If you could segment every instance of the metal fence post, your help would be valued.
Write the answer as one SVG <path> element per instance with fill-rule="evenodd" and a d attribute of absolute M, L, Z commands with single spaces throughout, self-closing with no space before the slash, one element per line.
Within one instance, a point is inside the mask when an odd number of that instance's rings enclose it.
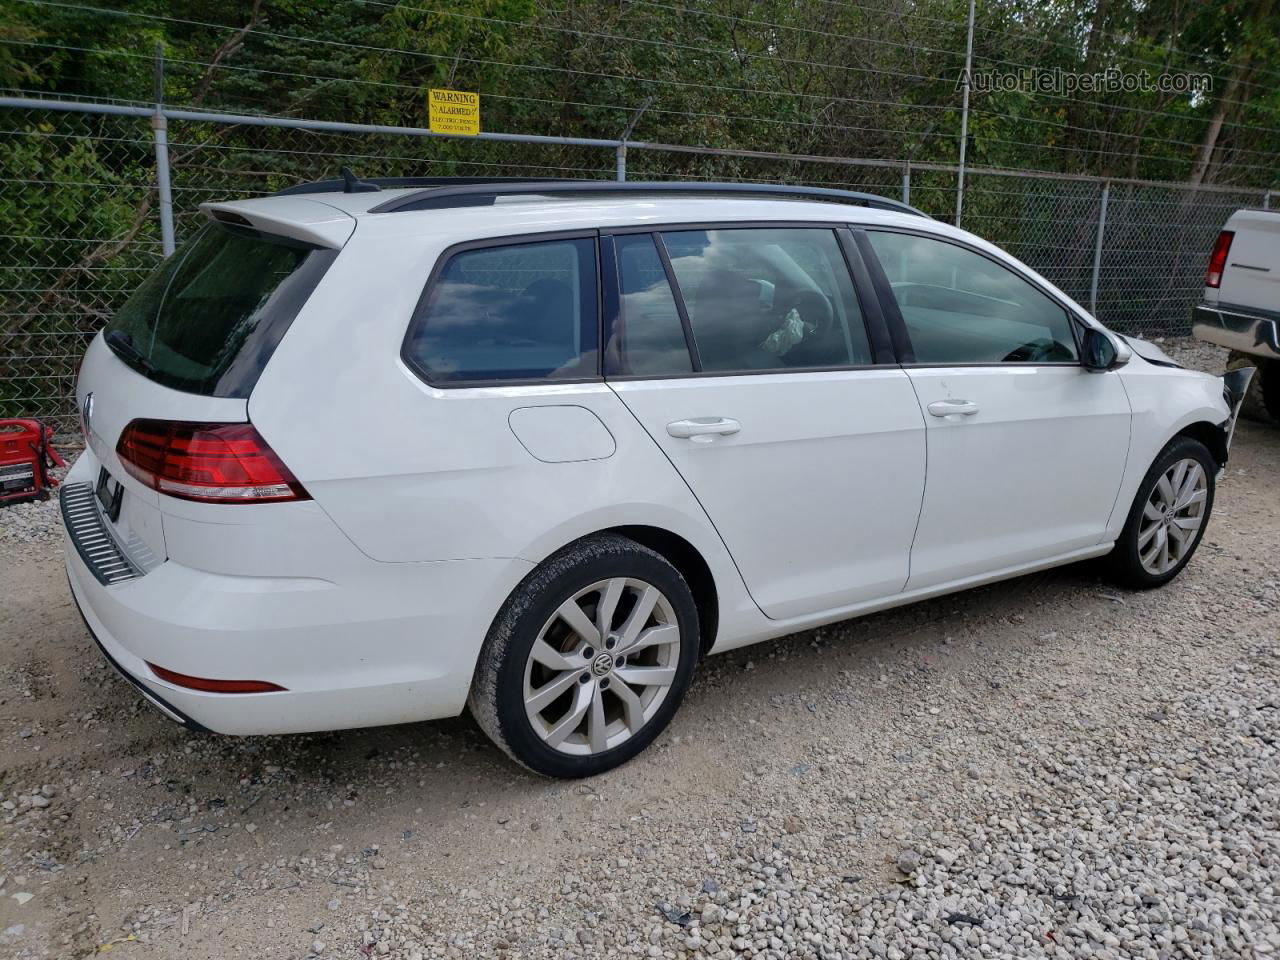
<path fill-rule="evenodd" d="M 1109 181 L 1103 183 L 1095 242 L 1090 293 L 1090 311 L 1097 317 L 1097 299 L 1102 255 L 1110 188 Z"/>
<path fill-rule="evenodd" d="M 161 231 L 162 253 L 166 258 L 175 251 L 175 240 L 167 138 L 167 120 L 158 109 L 152 118 L 152 123 L 156 161 L 156 177 L 159 200 L 159 214 Z"/>
<path fill-rule="evenodd" d="M 902 180 L 902 202 L 906 204 L 910 204 L 910 189 L 911 167 L 909 161 L 903 169 Z"/>
<path fill-rule="evenodd" d="M 151 119 L 156 161 L 156 181 L 159 203 L 159 215 L 161 231 L 162 253 L 165 258 L 175 251 L 175 242 L 167 135 L 167 119 L 163 112 L 164 76 L 164 54 L 162 44 L 156 43 L 155 50 L 154 83 L 155 109 Z"/>
<path fill-rule="evenodd" d="M 621 182 L 626 181 L 626 166 L 627 142 L 631 136 L 639 120 L 643 114 L 654 101 L 654 96 L 649 95 L 635 111 L 619 137 L 616 149 L 616 181 Z"/>
<path fill-rule="evenodd" d="M 959 149 L 955 225 L 960 226 L 963 202 L 970 91 L 972 83 L 971 75 L 975 9 L 975 0 L 969 0 L 965 66 L 964 71 L 964 86 L 962 94 L 962 125 Z"/>
<path fill-rule="evenodd" d="M 1270 209 L 1270 199 L 1272 195 L 1273 191 L 1269 190 L 1264 193 L 1263 204 L 1263 209 Z"/>

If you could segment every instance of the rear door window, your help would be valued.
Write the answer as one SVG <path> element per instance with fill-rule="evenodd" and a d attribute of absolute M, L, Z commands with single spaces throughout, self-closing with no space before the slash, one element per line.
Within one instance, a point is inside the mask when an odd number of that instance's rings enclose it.
<path fill-rule="evenodd" d="M 653 238 L 650 234 L 619 235 L 614 240 L 617 262 L 619 293 L 619 313 L 609 332 L 605 351 L 606 373 L 612 375 L 657 377 L 691 373 L 693 365 L 677 304 Z"/>
<path fill-rule="evenodd" d="M 225 398 L 247 398 L 279 342 L 338 252 L 232 224 L 211 222 L 150 275 L 105 328 L 106 343 L 124 362 L 156 382 L 185 392 Z"/>
<path fill-rule="evenodd" d="M 865 326 L 850 275 L 834 231 L 817 228 L 737 228 L 671 232 L 662 235 L 688 314 L 702 370 L 732 372 L 857 366 L 872 363 Z"/>
<path fill-rule="evenodd" d="M 575 238 L 489 246 L 459 251 L 448 259 L 416 310 L 405 342 L 404 359 L 430 382 L 460 385 L 469 383 L 585 379 L 597 376 L 598 305 L 595 239 Z"/>

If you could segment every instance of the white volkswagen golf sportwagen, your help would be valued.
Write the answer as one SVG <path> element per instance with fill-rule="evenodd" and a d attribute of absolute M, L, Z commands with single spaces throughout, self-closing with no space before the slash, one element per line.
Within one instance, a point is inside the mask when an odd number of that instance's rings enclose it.
<path fill-rule="evenodd" d="M 1104 555 L 1118 578 L 1139 588 L 1163 585 L 1187 564 L 1206 528 L 1248 372 L 1218 378 L 1181 369 L 1153 347 L 1111 334 L 1057 288 L 989 243 L 882 197 L 799 187 L 581 182 L 362 181 L 345 176 L 259 199 L 205 205 L 208 222 L 140 287 L 86 352 L 77 391 L 88 446 L 62 488 L 70 586 L 93 635 L 110 661 L 162 712 L 189 726 L 229 734 L 287 733 L 426 720 L 470 711 L 499 747 L 536 772 L 569 777 L 599 773 L 639 753 L 671 720 L 703 655 L 1041 568 Z"/>

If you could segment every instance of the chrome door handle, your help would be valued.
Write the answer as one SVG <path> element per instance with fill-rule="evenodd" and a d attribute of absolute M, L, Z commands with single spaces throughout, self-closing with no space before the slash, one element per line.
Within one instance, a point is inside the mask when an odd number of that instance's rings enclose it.
<path fill-rule="evenodd" d="M 740 423 L 735 419 L 719 417 L 702 417 L 675 421 L 667 425 L 667 432 L 671 437 L 682 439 L 706 440 L 716 435 L 725 436 L 735 434 L 741 429 Z"/>
<path fill-rule="evenodd" d="M 929 413 L 936 417 L 945 417 L 954 415 L 971 416 L 979 412 L 978 404 L 965 400 L 940 400 L 928 404 L 927 408 Z"/>

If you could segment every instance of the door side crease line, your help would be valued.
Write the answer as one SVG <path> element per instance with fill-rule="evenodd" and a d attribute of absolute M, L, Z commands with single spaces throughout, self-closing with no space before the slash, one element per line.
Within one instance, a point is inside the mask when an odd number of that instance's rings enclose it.
<path fill-rule="evenodd" d="M 1102 543 L 1106 541 L 1117 509 L 1120 505 L 1119 499 L 1129 472 L 1129 466 L 1133 451 L 1133 425 L 1134 417 L 1132 399 L 1129 395 L 1123 377 L 1116 374 L 1129 407 L 1128 432 L 1128 444 L 1126 448 L 1126 454 L 1115 496 L 1101 537 L 1098 542 Z M 1103 376 L 1109 375 L 1103 372 Z"/>
<path fill-rule="evenodd" d="M 898 592 L 904 592 L 910 582 L 912 574 L 912 564 L 916 539 L 918 535 L 929 482 L 929 438 L 928 423 L 925 419 L 923 402 L 919 396 L 914 380 L 909 371 L 899 365 L 911 386 L 921 418 L 922 439 L 924 444 L 924 466 L 919 508 L 907 559 L 907 576 Z"/>
<path fill-rule="evenodd" d="M 606 384 L 622 406 L 641 428 L 689 492 L 721 542 L 743 585 L 745 591 L 761 614 L 771 620 L 775 619 L 765 612 L 753 594 L 743 574 L 736 558 L 707 508 L 682 472 L 671 459 L 666 450 L 616 389 L 606 381 Z"/>

